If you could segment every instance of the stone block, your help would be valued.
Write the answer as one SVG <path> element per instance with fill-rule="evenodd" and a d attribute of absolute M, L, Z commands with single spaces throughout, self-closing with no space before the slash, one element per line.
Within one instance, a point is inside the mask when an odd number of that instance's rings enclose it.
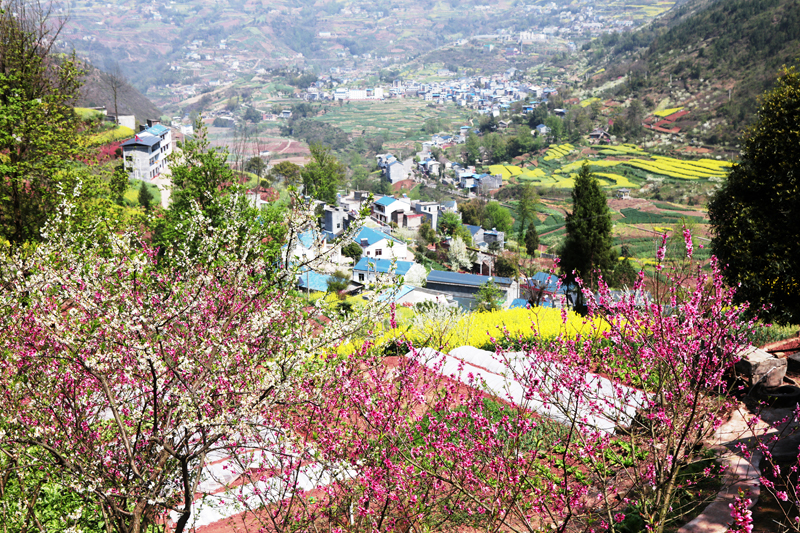
<path fill-rule="evenodd" d="M 776 387 L 781 385 L 787 369 L 787 361 L 784 359 L 780 359 L 756 347 L 751 346 L 743 350 L 739 355 L 743 358 L 734 366 L 736 370 L 744 377 L 749 379 L 752 387 L 759 383 L 767 387 Z"/>
<path fill-rule="evenodd" d="M 800 372 L 800 352 L 792 354 L 787 357 L 788 369 L 793 372 Z"/>

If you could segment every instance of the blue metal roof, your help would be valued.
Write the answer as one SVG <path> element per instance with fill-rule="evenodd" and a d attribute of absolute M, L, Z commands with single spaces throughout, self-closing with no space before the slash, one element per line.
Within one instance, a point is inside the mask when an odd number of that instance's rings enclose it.
<path fill-rule="evenodd" d="M 509 309 L 520 308 L 528 308 L 529 306 L 529 302 L 525 299 L 519 298 L 521 299 L 514 299 L 509 307 Z"/>
<path fill-rule="evenodd" d="M 353 240 L 360 245 L 362 244 L 362 239 L 366 239 L 368 247 L 384 239 L 388 239 L 399 244 L 402 242 L 389 235 L 380 231 L 368 227 L 364 227 L 354 236 Z"/>
<path fill-rule="evenodd" d="M 394 262 L 389 259 L 374 259 L 366 257 L 362 257 L 354 267 L 354 271 L 362 271 L 383 273 L 387 273 L 391 270 L 393 263 L 397 266 L 393 272 L 397 275 L 405 276 L 415 263 L 410 261 L 398 261 Z"/>
<path fill-rule="evenodd" d="M 135 146 L 137 145 L 151 147 L 161 141 L 160 137 L 156 136 L 148 135 L 137 135 L 132 139 L 128 140 L 121 145 L 122 147 L 131 146 Z"/>
<path fill-rule="evenodd" d="M 500 277 L 494 277 L 445 271 L 439 271 L 433 270 L 428 274 L 427 279 L 428 282 L 477 287 L 485 283 L 490 280 L 499 285 L 511 285 L 512 281 L 510 278 Z"/>
<path fill-rule="evenodd" d="M 406 285 L 402 285 L 394 289 L 389 289 L 381 293 L 377 298 L 378 301 L 383 302 L 390 300 L 396 302 L 414 290 L 413 286 Z"/>
<path fill-rule="evenodd" d="M 166 127 L 160 124 L 156 124 L 156 125 L 150 127 L 145 130 L 146 132 L 159 136 L 169 131 L 170 130 Z"/>
<path fill-rule="evenodd" d="M 558 286 L 559 276 L 555 274 L 551 274 L 546 272 L 537 272 L 533 277 L 529 278 L 529 283 L 538 287 L 546 292 L 555 293 L 558 287 L 558 290 L 558 293 L 562 294 L 566 292 L 566 287 L 564 286 L 559 287 Z"/>
<path fill-rule="evenodd" d="M 465 224 L 464 225 L 470 232 L 473 237 L 481 230 L 480 226 Z"/>
<path fill-rule="evenodd" d="M 308 271 L 299 275 L 297 285 L 302 289 L 308 289 L 312 291 L 324 292 L 328 292 L 328 281 L 333 277 L 326 275 L 320 274 L 312 271 Z"/>
<path fill-rule="evenodd" d="M 313 231 L 306 231 L 298 235 L 298 239 L 302 245 L 306 248 L 311 248 L 314 243 L 315 236 Z"/>
<path fill-rule="evenodd" d="M 375 201 L 376 204 L 381 205 L 385 207 L 389 206 L 396 201 L 398 201 L 394 198 L 389 196 L 384 196 Z"/>

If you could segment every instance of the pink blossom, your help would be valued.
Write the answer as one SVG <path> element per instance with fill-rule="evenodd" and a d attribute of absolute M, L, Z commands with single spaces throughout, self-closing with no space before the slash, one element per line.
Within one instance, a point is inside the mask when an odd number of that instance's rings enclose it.
<path fill-rule="evenodd" d="M 691 259 L 693 254 L 693 245 L 690 231 L 684 224 L 683 230 L 683 234 L 686 250 L 686 255 L 688 259 Z"/>

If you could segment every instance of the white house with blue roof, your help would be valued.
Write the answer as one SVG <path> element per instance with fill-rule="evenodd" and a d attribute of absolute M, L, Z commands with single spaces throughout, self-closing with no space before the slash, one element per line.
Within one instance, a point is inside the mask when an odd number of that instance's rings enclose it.
<path fill-rule="evenodd" d="M 342 261 L 340 248 L 330 244 L 322 233 L 314 230 L 310 230 L 294 235 L 291 243 L 284 245 L 285 261 L 292 264 L 304 263 L 315 259 L 326 253 L 326 261 L 334 267 L 339 265 Z M 290 245 L 292 250 L 287 251 Z"/>
<path fill-rule="evenodd" d="M 365 284 L 374 282 L 380 274 L 391 274 L 394 276 L 403 276 L 407 283 L 415 284 L 421 284 L 425 279 L 427 273 L 425 268 L 421 265 L 412 261 L 395 261 L 388 259 L 375 259 L 366 257 L 362 257 L 353 269 L 353 281 Z"/>
<path fill-rule="evenodd" d="M 166 157 L 172 153 L 173 149 L 170 129 L 160 124 L 150 122 L 150 126 L 142 130 L 132 138 L 121 145 L 123 153 L 124 167 L 130 178 L 146 181 L 151 181 L 162 173 L 168 166 Z"/>
<path fill-rule="evenodd" d="M 408 256 L 408 248 L 407 244 L 381 231 L 372 228 L 362 227 L 353 238 L 354 242 L 360 245 L 363 251 L 363 255 L 368 258 L 381 259 L 392 259 L 405 260 Z"/>
<path fill-rule="evenodd" d="M 372 215 L 380 222 L 387 225 L 391 223 L 395 217 L 393 217 L 395 212 L 400 212 L 411 211 L 410 203 L 403 202 L 390 196 L 382 196 L 374 201 L 372 205 Z"/>

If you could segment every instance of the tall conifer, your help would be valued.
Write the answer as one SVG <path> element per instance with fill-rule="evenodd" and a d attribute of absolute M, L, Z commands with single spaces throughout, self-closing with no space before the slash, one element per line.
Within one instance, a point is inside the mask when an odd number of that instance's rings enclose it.
<path fill-rule="evenodd" d="M 612 223 L 606 197 L 602 190 L 596 177 L 590 172 L 588 164 L 584 163 L 576 179 L 572 193 L 573 211 L 566 218 L 566 227 L 567 237 L 561 251 L 561 269 L 569 282 L 573 282 L 576 276 L 581 278 L 585 284 L 596 288 L 598 279 L 597 270 L 604 274 L 608 274 L 613 270 L 615 259 L 612 249 Z"/>

